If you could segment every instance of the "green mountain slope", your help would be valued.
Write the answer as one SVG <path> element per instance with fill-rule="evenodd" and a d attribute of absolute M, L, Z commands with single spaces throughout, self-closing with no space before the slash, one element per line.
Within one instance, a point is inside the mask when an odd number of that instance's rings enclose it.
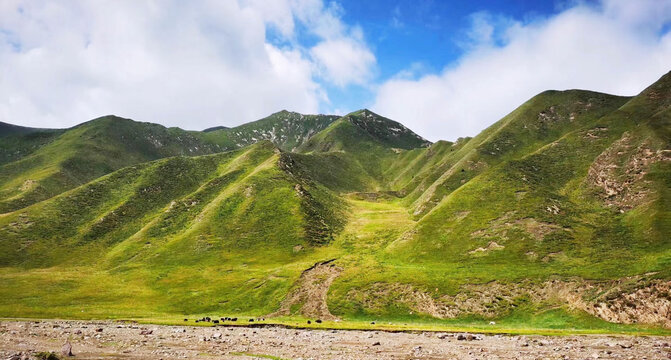
<path fill-rule="evenodd" d="M 54 288 L 73 285 L 74 292 L 96 303 L 109 295 L 119 299 L 118 307 L 127 307 L 126 296 L 110 278 L 134 285 L 138 296 L 174 286 L 188 286 L 191 291 L 160 298 L 170 311 L 182 311 L 184 305 L 196 311 L 212 309 L 211 299 L 233 296 L 236 300 L 229 305 L 257 311 L 258 302 L 249 302 L 249 295 L 266 302 L 268 295 L 282 296 L 299 275 L 305 260 L 324 244 L 328 243 L 344 224 L 345 204 L 324 187 L 293 173 L 282 154 L 270 142 L 261 142 L 241 150 L 197 157 L 173 157 L 124 168 L 48 200 L 0 217 L 0 262 L 5 266 L 21 268 L 24 274 L 44 273 L 44 269 L 60 269 L 69 275 L 52 278 Z M 95 293 L 87 293 L 90 281 L 104 279 Z M 21 285 L 7 277 L 2 290 Z M 251 283 L 258 293 L 252 294 L 240 290 Z M 23 289 L 20 296 L 30 296 L 34 289 Z M 264 307 L 269 313 L 276 304 L 269 303 Z M 203 292 L 208 293 L 208 300 L 202 301 Z M 146 298 L 147 305 L 157 302 Z M 165 280 L 154 281 L 154 275 Z M 207 273 L 220 275 L 204 277 Z"/>
<path fill-rule="evenodd" d="M 27 127 L 19 126 L 8 123 L 0 122 L 0 137 L 4 137 L 12 135 L 27 134 L 37 132 L 44 132 L 51 131 L 51 129 L 43 129 Z"/>
<path fill-rule="evenodd" d="M 621 97 L 581 90 L 547 91 L 536 96 L 475 137 L 431 144 L 396 122 L 363 109 L 342 117 L 310 117 L 282 112 L 244 127 L 195 133 L 163 128 L 162 153 L 149 145 L 144 134 L 131 142 L 125 133 L 86 130 L 89 123 L 68 131 L 19 160 L 2 166 L 5 170 L 25 163 L 25 172 L 3 172 L 0 178 L 16 187 L 41 173 L 54 174 L 52 164 L 61 172 L 70 157 L 95 178 L 75 182 L 44 200 L 8 210 L 0 221 L 0 316 L 17 316 L 178 318 L 184 315 L 234 314 L 244 316 L 318 317 L 325 320 L 424 322 L 519 329 L 526 328 L 637 331 L 641 329 L 613 323 L 671 327 L 671 127 L 671 72 L 635 97 Z M 60 148 L 73 148 L 94 156 L 56 157 Z M 120 135 L 126 144 L 123 155 L 114 152 Z M 67 139 L 78 128 L 77 142 Z"/>
<path fill-rule="evenodd" d="M 0 122 L 0 165 L 17 160 L 33 152 L 42 146 L 48 143 L 61 134 L 64 130 L 52 129 L 43 129 L 24 127 L 6 123 Z"/>
<path fill-rule="evenodd" d="M 377 189 L 382 189 L 386 187 L 387 173 L 401 153 L 417 148 L 422 148 L 430 145 L 430 143 L 402 125 L 392 120 L 383 117 L 368 110 L 361 110 L 344 116 L 336 121 L 323 131 L 312 137 L 300 148 L 300 152 L 323 157 L 338 154 L 340 159 L 351 169 L 357 169 L 353 176 L 357 178 L 370 178 L 368 188 Z M 357 186 L 350 190 L 360 190 L 365 186 Z"/>
<path fill-rule="evenodd" d="M 218 145 L 203 141 L 195 134 L 176 128 L 169 129 L 156 124 L 142 123 L 112 116 L 107 116 L 87 122 L 66 131 L 48 132 L 34 132 L 17 138 L 13 137 L 14 143 L 3 143 L 12 150 L 6 153 L 17 152 L 16 142 L 22 143 L 34 148 L 31 153 L 16 160 L 0 166 L 0 213 L 16 210 L 51 197 L 115 170 L 129 165 L 174 155 L 195 155 L 213 153 L 221 150 Z M 29 142 L 22 142 L 29 137 Z"/>
<path fill-rule="evenodd" d="M 219 254 L 222 248 L 232 247 L 247 251 L 284 251 L 291 254 L 293 247 L 328 242 L 333 232 L 342 226 L 341 203 L 323 188 L 310 183 L 307 178 L 296 179 L 284 164 L 278 151 L 269 142 L 262 142 L 242 150 L 198 157 L 174 157 L 125 168 L 43 202 L 2 217 L 0 263 L 25 267 L 41 267 L 59 264 L 78 265 L 95 263 L 101 260 L 88 255 L 110 251 L 110 261 L 124 263 L 129 260 L 138 261 L 143 252 L 150 252 L 155 260 L 156 252 L 173 257 L 171 247 L 213 246 L 211 255 Z M 189 255 L 179 250 L 180 256 L 200 261 L 210 250 Z M 149 249 L 148 243 L 160 244 Z"/>
<path fill-rule="evenodd" d="M 14 132 L 0 135 L 0 166 L 18 160 L 31 154 L 43 146 L 49 143 L 58 137 L 65 130 L 44 130 L 40 131 Z"/>
<path fill-rule="evenodd" d="M 413 201 L 414 216 L 422 216 L 428 212 L 438 203 L 452 192 L 487 169 L 498 164 L 530 153 L 564 136 L 567 132 L 582 128 L 588 128 L 599 118 L 613 111 L 626 102 L 629 98 L 578 90 L 560 91 L 548 91 L 537 95 L 472 139 L 464 139 L 456 146 L 452 146 L 448 155 L 441 158 L 428 153 L 424 156 L 437 158 L 438 164 L 422 159 L 415 163 L 424 165 L 423 169 L 413 169 L 401 175 L 397 186 L 403 184 L 402 191 L 408 194 L 406 201 Z M 414 174 L 414 178 L 408 181 L 408 174 Z"/>
<path fill-rule="evenodd" d="M 70 129 L 55 130 L 29 128 L 0 123 L 0 209 L 0 213 L 12 211 L 46 199 L 124 166 L 176 155 L 194 156 L 236 149 L 268 139 L 285 150 L 293 150 L 339 117 L 328 115 L 306 115 L 285 111 L 281 111 L 263 119 L 233 128 L 219 126 L 199 132 L 164 127 L 156 124 L 142 123 L 114 116 L 108 116 L 93 120 Z"/>
<path fill-rule="evenodd" d="M 262 119 L 231 128 L 211 128 L 205 130 L 205 138 L 219 145 L 223 149 L 232 150 L 247 146 L 263 140 L 269 140 L 283 150 L 291 151 L 300 146 L 312 136 L 327 127 L 339 117 L 332 115 L 305 115 L 284 110 Z"/>
<path fill-rule="evenodd" d="M 378 260 L 385 268 L 384 272 L 397 274 L 395 281 L 390 282 L 382 276 L 355 282 L 343 276 L 341 281 L 350 283 L 339 290 L 342 298 L 356 301 L 364 313 L 392 311 L 400 305 L 375 299 L 383 294 L 402 299 L 404 306 L 439 317 L 448 317 L 471 313 L 494 317 L 514 314 L 517 307 L 525 307 L 527 311 L 540 311 L 544 302 L 569 305 L 611 321 L 637 322 L 646 317 L 670 326 L 668 314 L 656 312 L 658 304 L 669 304 L 665 297 L 671 262 L 669 186 L 671 158 L 668 133 L 669 110 L 668 101 L 671 76 L 667 75 L 633 99 L 606 97 L 600 109 L 593 106 L 580 117 L 558 111 L 552 126 L 560 129 L 543 134 L 550 109 L 594 104 L 598 94 L 581 92 L 568 93 L 569 98 L 558 101 L 554 93 L 541 94 L 483 133 L 489 139 L 476 143 L 482 135 L 468 141 L 458 152 L 471 146 L 475 150 L 457 158 L 461 168 L 452 189 L 437 198 L 430 188 L 421 195 L 436 199 L 434 204 L 409 231 L 384 245 Z M 481 298 L 468 304 L 454 297 L 458 292 Z M 418 303 L 426 295 L 434 297 L 429 305 Z M 441 177 L 448 180 L 456 176 L 448 169 Z M 634 290 L 648 292 L 647 296 L 636 297 Z M 621 310 L 623 305 L 638 309 L 632 312 Z M 566 295 L 564 291 L 582 294 L 574 297 Z M 342 300 L 340 306 L 353 306 Z M 543 104 L 537 107 L 540 96 Z"/>

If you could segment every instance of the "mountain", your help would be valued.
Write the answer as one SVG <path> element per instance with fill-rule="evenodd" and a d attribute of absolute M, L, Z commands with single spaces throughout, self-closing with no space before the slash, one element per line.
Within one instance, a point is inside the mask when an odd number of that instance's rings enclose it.
<path fill-rule="evenodd" d="M 241 150 L 197 157 L 172 157 L 125 168 L 43 202 L 6 216 L 11 226 L 2 228 L 3 247 L 0 263 L 18 266 L 42 267 L 59 264 L 80 265 L 103 260 L 91 255 L 105 253 L 108 261 L 129 266 L 129 261 L 137 263 L 146 256 L 157 262 L 158 253 L 174 260 L 177 255 L 182 266 L 194 261 L 201 264 L 207 256 L 215 256 L 216 252 L 205 249 L 237 248 L 242 252 L 291 252 L 294 245 L 303 247 L 328 242 L 343 221 L 341 212 L 322 214 L 319 209 L 341 207 L 338 200 L 316 185 L 310 184 L 304 179 L 297 179 L 281 163 L 281 154 L 270 142 L 264 141 Z"/>
<path fill-rule="evenodd" d="M 66 130 L 31 132 L 12 137 L 12 141 L 3 142 L 5 157 L 10 157 L 18 152 L 22 156 L 16 156 L 15 161 L 8 161 L 0 166 L 0 213 L 10 212 L 49 198 L 99 177 L 126 166 L 170 156 L 207 154 L 221 151 L 219 146 L 203 140 L 196 134 L 175 128 L 169 129 L 157 124 L 141 123 L 113 116 L 105 116 Z"/>
<path fill-rule="evenodd" d="M 351 171 L 345 172 L 356 178 L 366 178 L 363 183 L 348 189 L 360 191 L 364 189 L 382 189 L 386 187 L 386 173 L 388 168 L 392 167 L 399 155 L 407 150 L 424 148 L 432 144 L 401 124 L 365 109 L 346 115 L 334 122 L 326 129 L 312 137 L 299 148 L 300 153 L 310 154 L 314 158 L 323 158 L 323 163 L 339 163 L 338 167 L 346 166 L 350 170 L 356 169 L 353 174 Z M 338 169 L 331 169 L 329 173 L 337 173 Z M 340 186 L 337 190 L 349 190 Z M 333 158 L 338 158 L 337 162 Z"/>
<path fill-rule="evenodd" d="M 0 165 L 17 160 L 31 153 L 40 147 L 49 142 L 62 133 L 62 130 L 52 129 L 43 129 L 24 127 L 0 122 Z"/>
<path fill-rule="evenodd" d="M 48 129 L 42 129 L 26 127 L 19 126 L 2 122 L 0 122 L 0 137 L 4 137 L 12 135 L 23 134 L 27 134 L 36 132 L 40 132 L 51 131 Z"/>
<path fill-rule="evenodd" d="M 216 127 L 212 127 L 204 129 L 203 132 L 210 132 L 220 130 L 225 130 L 229 129 L 228 127 L 224 126 L 214 126 Z"/>
<path fill-rule="evenodd" d="M 31 190 L 16 190 L 30 179 L 45 189 L 66 173 L 77 179 L 33 201 L 4 199 L 0 227 L 0 317 L 175 318 L 220 314 L 296 319 L 302 317 L 352 321 L 424 322 L 508 329 L 567 329 L 629 331 L 671 326 L 671 85 L 671 72 L 634 97 L 623 97 L 582 90 L 547 91 L 537 95 L 473 138 L 430 143 L 401 124 L 364 109 L 341 117 L 280 112 L 258 121 L 233 128 L 193 132 L 118 119 L 99 119 L 62 132 L 27 155 L 0 167 L 3 190 L 28 200 Z"/>
<path fill-rule="evenodd" d="M 268 139 L 283 149 L 292 150 L 339 117 L 328 115 L 306 115 L 285 111 L 281 111 L 263 119 L 232 128 L 220 126 L 199 132 L 165 127 L 157 124 L 143 123 L 111 115 L 92 120 L 69 129 L 54 130 L 29 128 L 0 123 L 0 136 L 4 138 L 0 146 L 0 214 L 19 209 L 49 198 L 125 166 L 177 155 L 195 156 L 236 149 Z"/>
<path fill-rule="evenodd" d="M 301 145 L 313 135 L 327 127 L 339 117 L 334 115 L 305 115 L 284 110 L 262 119 L 231 128 L 205 130 L 206 138 L 226 149 L 235 149 L 247 146 L 262 140 L 269 140 L 283 150 L 292 151 Z"/>

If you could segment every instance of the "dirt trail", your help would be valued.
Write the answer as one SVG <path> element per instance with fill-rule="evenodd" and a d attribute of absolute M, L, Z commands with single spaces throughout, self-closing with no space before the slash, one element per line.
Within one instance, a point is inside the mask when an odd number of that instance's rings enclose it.
<path fill-rule="evenodd" d="M 350 254 L 357 254 L 347 256 L 347 262 L 365 252 L 377 251 L 394 239 L 401 235 L 411 221 L 407 212 L 403 207 L 390 201 L 388 196 L 384 194 L 378 197 L 376 193 L 365 193 L 373 201 L 357 200 L 361 193 L 351 194 L 349 201 L 351 214 L 350 219 L 344 230 L 335 241 L 334 246 L 340 246 L 344 241 L 357 248 Z M 342 272 L 343 268 L 332 260 L 318 263 L 304 271 L 280 306 L 279 310 L 267 316 L 282 316 L 299 314 L 308 317 L 325 320 L 334 320 L 338 318 L 330 313 L 327 303 L 327 294 L 332 283 Z M 351 241 L 353 237 L 357 237 L 355 241 Z"/>
<path fill-rule="evenodd" d="M 300 307 L 297 312 L 303 316 L 326 320 L 334 320 L 337 318 L 330 313 L 327 304 L 327 294 L 330 286 L 337 276 L 342 272 L 342 268 L 336 266 L 332 260 L 318 263 L 312 267 L 304 271 L 298 281 L 282 303 L 279 310 L 269 316 L 291 315 L 295 307 Z"/>
<path fill-rule="evenodd" d="M 123 324 L 108 322 L 58 321 L 2 321 L 0 325 L 0 359 L 7 359 L 18 354 L 30 354 L 41 351 L 60 352 L 62 346 L 67 340 L 72 344 L 73 359 L 252 359 L 256 358 L 303 359 L 490 359 L 639 359 L 655 360 L 666 359 L 671 355 L 670 338 L 658 337 L 602 336 L 564 336 L 560 337 L 483 335 L 440 333 L 393 333 L 373 331 L 313 330 L 298 330 L 279 328 L 196 327 Z"/>

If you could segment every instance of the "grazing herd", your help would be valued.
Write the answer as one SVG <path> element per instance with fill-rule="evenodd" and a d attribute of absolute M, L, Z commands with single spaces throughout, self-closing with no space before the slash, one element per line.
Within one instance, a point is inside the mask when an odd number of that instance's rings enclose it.
<path fill-rule="evenodd" d="M 206 322 L 214 324 L 218 324 L 228 322 L 237 322 L 239 318 L 235 317 L 220 317 L 219 319 L 208 317 L 204 317 L 196 320 L 195 319 L 195 323 Z M 249 323 L 257 321 L 258 322 L 265 321 L 265 318 L 250 318 L 248 321 Z M 318 319 L 314 322 L 321 325 L 322 320 Z M 312 320 L 307 320 L 307 324 L 312 324 Z M 188 318 L 184 318 L 184 322 L 188 322 L 189 320 Z"/>
<path fill-rule="evenodd" d="M 236 317 L 233 318 L 229 317 L 220 317 L 220 319 L 219 320 L 211 318 L 212 317 L 202 317 L 204 318 L 196 319 L 195 321 L 196 323 L 203 322 L 210 322 L 214 324 L 217 324 L 222 323 L 228 321 L 233 322 L 237 322 L 238 318 Z M 188 318 L 184 318 L 185 322 L 189 321 Z M 251 322 L 254 319 L 250 319 Z"/>

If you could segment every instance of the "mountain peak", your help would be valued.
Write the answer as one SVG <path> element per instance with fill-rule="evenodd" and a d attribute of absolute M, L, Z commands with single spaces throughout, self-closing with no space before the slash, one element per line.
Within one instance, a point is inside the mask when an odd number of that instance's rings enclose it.
<path fill-rule="evenodd" d="M 278 115 L 282 116 L 295 115 L 300 115 L 299 113 L 291 111 L 284 109 L 269 115 L 272 116 Z"/>
<path fill-rule="evenodd" d="M 367 109 L 362 109 L 344 116 L 349 122 L 365 131 L 370 135 L 378 140 L 397 148 L 409 149 L 429 146 L 431 142 L 418 135 L 404 125 L 400 123 L 377 114 Z"/>

